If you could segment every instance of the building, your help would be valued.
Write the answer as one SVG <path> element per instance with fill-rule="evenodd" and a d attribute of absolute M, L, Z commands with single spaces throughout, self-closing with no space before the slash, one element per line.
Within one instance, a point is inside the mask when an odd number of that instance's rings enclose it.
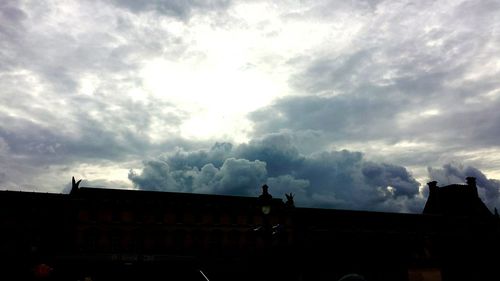
<path fill-rule="evenodd" d="M 0 247 L 2 271 L 5 275 L 13 275 L 16 280 L 207 280 L 336 280 L 348 273 L 360 273 L 368 280 L 481 280 L 498 278 L 500 273 L 494 271 L 499 259 L 490 257 L 499 251 L 499 219 L 484 206 L 472 181 L 468 178 L 468 185 L 455 185 L 438 188 L 436 183 L 429 183 L 430 193 L 423 214 L 404 214 L 307 208 L 295 208 L 290 194 L 287 203 L 271 197 L 265 185 L 259 198 L 146 191 L 104 189 L 79 187 L 75 180 L 70 194 L 56 194 L 8 191 L 0 191 L 0 232 L 2 236 Z"/>
<path fill-rule="evenodd" d="M 436 181 L 428 182 L 429 192 L 429 196 L 423 211 L 424 214 L 433 214 L 463 216 L 468 216 L 487 217 L 493 215 L 479 197 L 475 177 L 467 177 L 466 180 L 467 184 L 465 185 L 454 184 L 443 187 L 438 187 Z"/>

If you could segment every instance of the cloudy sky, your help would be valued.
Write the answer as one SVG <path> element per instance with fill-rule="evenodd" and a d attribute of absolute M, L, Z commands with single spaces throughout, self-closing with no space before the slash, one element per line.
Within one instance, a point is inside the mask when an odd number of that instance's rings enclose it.
<path fill-rule="evenodd" d="M 443 185 L 463 182 L 466 176 L 477 176 L 481 196 L 490 208 L 499 207 L 500 169 L 500 1 L 232 1 L 204 0 L 26 1 L 6 1 L 0 3 L 0 189 L 52 192 L 63 192 L 73 176 L 84 179 L 83 186 L 126 188 L 256 196 L 262 183 L 268 183 L 272 195 L 282 198 L 285 192 L 295 192 L 297 203 L 302 206 L 409 212 L 421 212 L 426 196 L 425 183 L 432 179 Z"/>

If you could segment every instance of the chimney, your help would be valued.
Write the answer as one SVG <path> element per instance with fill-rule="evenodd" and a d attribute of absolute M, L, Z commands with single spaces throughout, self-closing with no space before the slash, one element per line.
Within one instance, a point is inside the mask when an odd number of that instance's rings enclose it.
<path fill-rule="evenodd" d="M 430 181 L 432 182 L 428 182 L 427 184 L 429 188 L 429 196 L 433 195 L 431 194 L 436 194 L 438 189 L 437 185 L 437 181 Z"/>
<path fill-rule="evenodd" d="M 478 197 L 478 193 L 476 183 L 476 178 L 474 177 L 467 177 L 466 179 L 467 187 L 472 194 L 477 197 Z"/>
<path fill-rule="evenodd" d="M 429 188 L 429 193 L 423 212 L 425 214 L 436 214 L 440 213 L 439 195 L 438 190 L 439 192 L 439 189 L 437 185 L 437 181 L 432 181 L 427 183 L 427 184 Z"/>

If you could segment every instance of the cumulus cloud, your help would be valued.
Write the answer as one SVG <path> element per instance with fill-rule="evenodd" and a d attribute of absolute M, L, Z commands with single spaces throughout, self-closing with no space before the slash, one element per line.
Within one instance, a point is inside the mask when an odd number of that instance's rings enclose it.
<path fill-rule="evenodd" d="M 419 191 L 419 184 L 404 167 L 382 163 L 366 161 L 361 153 L 346 151 L 327 151 L 310 155 L 301 155 L 293 144 L 291 136 L 287 134 L 271 134 L 234 147 L 228 143 L 218 143 L 208 150 L 188 151 L 180 150 L 171 154 L 166 154 L 158 159 L 144 162 L 144 167 L 140 173 L 133 171 L 129 172 L 129 178 L 137 187 L 147 190 L 160 190 L 257 196 L 261 184 L 268 183 L 271 193 L 281 199 L 287 191 L 295 193 L 297 203 L 303 206 L 316 206 L 355 209 L 419 212 L 422 200 Z"/>
<path fill-rule="evenodd" d="M 195 166 L 191 167 L 185 166 L 183 168 L 173 169 L 168 165 L 168 161 L 154 160 L 144 162 L 144 168 L 140 176 L 133 171 L 129 172 L 129 178 L 134 184 L 143 189 L 150 190 L 159 190 L 183 192 L 208 193 L 219 194 L 248 195 L 254 195 L 253 190 L 249 187 L 259 186 L 265 181 L 266 175 L 266 164 L 261 161 L 251 161 L 244 159 L 226 158 L 219 169 L 211 163 L 206 163 L 201 167 Z"/>

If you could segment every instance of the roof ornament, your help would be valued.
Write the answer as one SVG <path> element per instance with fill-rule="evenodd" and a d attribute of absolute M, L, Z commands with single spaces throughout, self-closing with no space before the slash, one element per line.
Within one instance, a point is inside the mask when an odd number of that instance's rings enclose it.
<path fill-rule="evenodd" d="M 74 194 L 78 191 L 80 182 L 82 181 L 81 179 L 77 181 L 76 182 L 74 177 L 72 177 L 72 185 L 71 189 L 70 194 Z"/>
<path fill-rule="evenodd" d="M 292 208 L 295 207 L 294 202 L 294 194 L 292 193 L 285 193 L 285 195 L 287 199 L 286 203 L 285 201 L 285 206 L 288 207 Z"/>
<path fill-rule="evenodd" d="M 272 195 L 268 192 L 268 188 L 270 188 L 266 185 L 268 184 L 264 184 L 262 187 L 262 193 L 259 197 L 259 199 L 264 200 L 268 200 L 272 199 Z"/>

